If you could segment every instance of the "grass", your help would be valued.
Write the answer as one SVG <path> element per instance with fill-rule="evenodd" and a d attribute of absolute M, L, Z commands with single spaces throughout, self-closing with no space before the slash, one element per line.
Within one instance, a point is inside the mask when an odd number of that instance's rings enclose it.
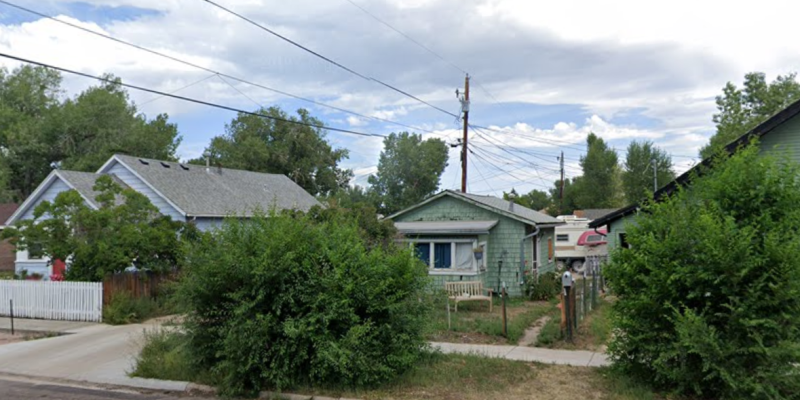
<path fill-rule="evenodd" d="M 141 322 L 151 318 L 167 315 L 174 313 L 174 308 L 168 298 L 163 298 L 153 299 L 146 297 L 135 298 L 128 292 L 123 291 L 114 294 L 109 303 L 103 307 L 103 322 L 112 325 L 117 325 L 135 323 Z"/>
<path fill-rule="evenodd" d="M 409 400 L 414 399 L 515 400 L 520 399 L 565 400 L 584 399 L 617 400 L 663 399 L 644 386 L 638 384 L 607 369 L 548 365 L 468 355 L 446 355 L 438 353 L 429 353 L 411 370 L 401 375 L 391 382 L 376 388 L 366 389 L 303 387 L 293 388 L 289 392 L 348 398 Z M 191 363 L 185 335 L 175 330 L 161 330 L 145 333 L 146 344 L 137 362 L 136 368 L 132 375 L 137 377 L 190 381 L 207 384 L 215 382 L 212 375 L 198 371 Z"/>
<path fill-rule="evenodd" d="M 432 322 L 429 328 L 428 339 L 434 341 L 459 342 L 494 344 L 517 343 L 524 334 L 525 330 L 537 320 L 554 308 L 554 303 L 546 302 L 533 302 L 518 298 L 507 299 L 507 337 L 503 337 L 502 308 L 502 303 L 495 298 L 493 313 L 488 313 L 488 304 L 484 302 L 463 302 L 459 304 L 459 311 L 454 313 L 452 303 L 450 315 L 452 325 L 448 331 L 446 303 L 442 301 L 437 301 L 433 313 Z"/>
<path fill-rule="evenodd" d="M 580 323 L 571 343 L 565 340 L 561 333 L 561 314 L 560 309 L 553 310 L 550 314 L 551 318 L 548 322 L 542 329 L 537 340 L 536 347 L 543 347 L 576 350 L 590 350 L 594 351 L 601 350 L 607 343 L 610 338 L 612 328 L 610 319 L 611 301 L 607 299 L 601 299 L 597 307 L 588 314 L 584 320 Z"/>
<path fill-rule="evenodd" d="M 0 280 L 10 280 L 14 279 L 14 271 L 0 271 Z"/>

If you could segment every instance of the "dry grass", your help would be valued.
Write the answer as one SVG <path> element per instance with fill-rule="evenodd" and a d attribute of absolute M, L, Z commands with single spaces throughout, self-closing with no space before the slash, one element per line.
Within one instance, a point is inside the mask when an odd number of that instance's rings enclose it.
<path fill-rule="evenodd" d="M 536 344 L 537 347 L 543 347 L 560 349 L 577 350 L 604 351 L 607 343 L 610 338 L 611 326 L 610 315 L 612 299 L 606 298 L 600 300 L 598 306 L 581 321 L 571 343 L 566 341 L 562 336 L 560 327 L 561 321 L 561 315 L 560 310 L 551 311 L 551 319 L 548 323 L 542 330 Z"/>
<path fill-rule="evenodd" d="M 375 390 L 341 391 L 297 390 L 301 393 L 313 393 L 371 400 L 376 399 L 408 400 L 415 399 L 474 400 L 521 400 L 525 399 L 558 400 L 592 399 L 601 400 L 620 400 L 661 399 L 645 388 L 615 377 L 606 370 L 593 368 L 547 365 L 463 355 L 433 355 L 429 360 L 391 384 Z"/>
<path fill-rule="evenodd" d="M 525 330 L 537 320 L 554 308 L 554 304 L 547 302 L 533 302 L 520 299 L 512 299 L 508 301 L 506 309 L 508 333 L 507 337 L 503 337 L 502 308 L 500 301 L 495 301 L 493 312 L 489 313 L 486 302 L 459 303 L 459 312 L 450 312 L 451 326 L 448 330 L 446 307 L 444 303 L 434 309 L 432 321 L 427 338 L 432 341 L 484 344 L 515 344 L 523 335 Z"/>

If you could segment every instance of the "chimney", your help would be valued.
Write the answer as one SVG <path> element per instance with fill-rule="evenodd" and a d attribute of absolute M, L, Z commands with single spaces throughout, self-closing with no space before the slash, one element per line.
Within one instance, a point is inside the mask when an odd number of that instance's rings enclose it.
<path fill-rule="evenodd" d="M 207 151 L 203 153 L 206 163 L 205 171 L 208 173 L 210 172 L 210 159 L 211 155 L 210 152 Z"/>

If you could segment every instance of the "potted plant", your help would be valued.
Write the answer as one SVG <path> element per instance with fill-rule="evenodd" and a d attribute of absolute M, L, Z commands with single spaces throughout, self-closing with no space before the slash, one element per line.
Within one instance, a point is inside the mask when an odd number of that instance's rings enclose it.
<path fill-rule="evenodd" d="M 475 259 L 479 261 L 482 260 L 484 252 L 483 246 L 481 246 L 473 248 L 473 252 Z"/>

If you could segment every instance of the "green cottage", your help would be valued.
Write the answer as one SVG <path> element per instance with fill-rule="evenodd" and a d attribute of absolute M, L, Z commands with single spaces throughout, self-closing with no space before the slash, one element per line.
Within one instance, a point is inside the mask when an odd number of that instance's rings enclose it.
<path fill-rule="evenodd" d="M 753 139 L 758 139 L 761 153 L 765 154 L 770 153 L 786 154 L 794 161 L 800 163 L 800 101 L 797 101 L 768 119 L 726 146 L 725 151 L 730 154 L 736 151 L 740 146 L 745 145 Z M 609 254 L 613 254 L 613 250 L 619 247 L 627 247 L 626 236 L 626 227 L 631 224 L 635 224 L 640 204 L 634 204 L 615 211 L 592 221 L 589 225 L 590 228 L 597 228 L 607 225 L 608 229 L 608 248 Z M 711 160 L 706 158 L 697 166 L 691 169 L 663 187 L 655 193 L 655 198 L 659 199 L 669 195 L 680 186 L 688 184 L 692 174 L 701 165 L 708 165 Z"/>
<path fill-rule="evenodd" d="M 413 206 L 389 216 L 409 244 L 415 248 L 419 257 L 429 265 L 429 274 L 434 277 L 435 284 L 441 286 L 446 281 L 482 281 L 485 289 L 492 289 L 497 293 L 504 282 L 511 297 L 522 295 L 521 285 L 525 275 L 537 270 L 541 273 L 555 270 L 554 239 L 554 228 L 564 222 L 544 214 L 499 198 L 445 190 Z"/>

